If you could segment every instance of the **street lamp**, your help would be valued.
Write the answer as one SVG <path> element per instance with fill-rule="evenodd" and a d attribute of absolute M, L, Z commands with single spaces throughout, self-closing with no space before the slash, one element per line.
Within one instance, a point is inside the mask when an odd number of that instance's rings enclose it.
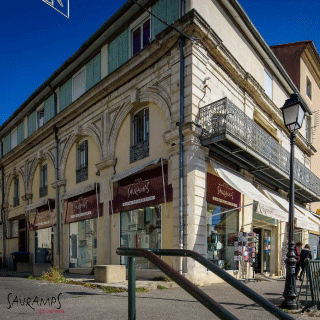
<path fill-rule="evenodd" d="M 286 272 L 285 287 L 283 295 L 285 299 L 281 306 L 283 309 L 294 310 L 298 309 L 298 305 L 296 299 L 297 295 L 296 290 L 296 284 L 295 271 L 296 261 L 294 249 L 295 244 L 294 241 L 294 204 L 295 200 L 294 187 L 294 149 L 296 133 L 302 126 L 305 115 L 306 109 L 301 103 L 297 94 L 293 93 L 290 98 L 286 100 L 284 105 L 281 109 L 283 115 L 284 123 L 290 133 L 290 143 L 291 147 L 290 160 L 290 177 L 289 200 L 289 226 L 288 249 L 286 263 Z"/>

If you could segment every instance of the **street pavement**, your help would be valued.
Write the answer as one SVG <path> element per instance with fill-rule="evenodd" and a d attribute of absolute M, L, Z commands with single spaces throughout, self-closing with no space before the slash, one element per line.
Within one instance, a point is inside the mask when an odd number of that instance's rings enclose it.
<path fill-rule="evenodd" d="M 61 284 L 54 284 L 40 280 L 30 280 L 26 278 L 18 277 L 14 274 L 3 274 L 0 278 L 0 319 L 75 319 L 79 320 L 100 319 L 128 319 L 128 297 L 127 293 L 105 293 L 101 289 L 93 289 L 77 285 Z M 168 320 L 175 319 L 219 319 L 182 289 L 174 287 L 169 289 L 159 289 L 136 293 L 137 309 L 137 319 L 146 320 L 164 319 Z M 227 284 L 223 283 L 201 288 L 214 299 L 240 319 L 277 319 Z M 268 281 L 250 282 L 246 285 L 276 305 L 279 305 L 282 300 L 282 294 L 284 286 L 284 280 Z M 309 319 L 309 315 L 299 313 L 291 315 L 295 319 Z M 84 281 L 93 280 L 86 277 L 82 277 Z M 57 313 L 46 313 L 52 310 Z M 158 282 L 154 282 L 154 288 Z M 138 282 L 137 286 L 142 283 Z"/>

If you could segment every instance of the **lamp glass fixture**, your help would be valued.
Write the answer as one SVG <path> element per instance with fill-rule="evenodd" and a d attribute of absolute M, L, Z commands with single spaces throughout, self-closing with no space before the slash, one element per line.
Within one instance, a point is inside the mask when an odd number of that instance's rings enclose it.
<path fill-rule="evenodd" d="M 290 132 L 294 132 L 302 127 L 302 125 L 305 115 L 305 111 L 306 111 L 302 104 L 301 104 L 297 95 L 296 94 L 292 94 L 290 98 L 291 99 L 286 100 L 286 101 L 283 107 L 281 108 L 285 125 Z"/>

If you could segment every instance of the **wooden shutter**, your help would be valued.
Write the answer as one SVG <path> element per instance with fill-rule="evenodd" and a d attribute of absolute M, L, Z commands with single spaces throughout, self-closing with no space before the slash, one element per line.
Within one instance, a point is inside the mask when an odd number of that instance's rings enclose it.
<path fill-rule="evenodd" d="M 28 136 L 29 136 L 34 132 L 36 131 L 37 127 L 37 113 L 35 110 L 33 113 L 28 116 Z"/>
<path fill-rule="evenodd" d="M 44 108 L 44 123 L 46 123 L 55 116 L 55 111 L 54 98 L 54 94 L 53 94 L 45 101 Z"/>
<path fill-rule="evenodd" d="M 62 111 L 72 103 L 72 79 L 70 79 L 60 87 L 59 102 L 59 111 Z"/>
<path fill-rule="evenodd" d="M 73 78 L 72 89 L 72 101 L 74 101 L 78 99 L 81 95 L 85 93 L 86 89 L 86 71 L 85 69 L 83 70 Z"/>
<path fill-rule="evenodd" d="M 4 142 L 5 142 L 4 145 L 5 149 L 4 147 L 4 154 L 6 154 L 11 151 L 11 133 L 10 133 L 5 137 Z"/>
<path fill-rule="evenodd" d="M 96 84 L 101 80 L 101 55 L 99 52 L 86 66 L 86 90 L 88 90 Z"/>
<path fill-rule="evenodd" d="M 162 20 L 166 22 L 170 25 L 174 22 L 179 19 L 179 13 L 180 1 L 178 0 L 160 0 L 152 6 L 151 11 L 151 12 Z M 152 36 L 152 40 L 154 40 L 157 34 L 158 34 L 166 28 L 166 25 L 161 22 L 153 16 L 151 18 L 152 33 L 151 38 Z"/>
<path fill-rule="evenodd" d="M 127 29 L 115 39 L 108 45 L 108 73 L 112 72 L 126 62 L 129 58 L 129 29 Z"/>
<path fill-rule="evenodd" d="M 25 138 L 24 122 L 22 122 L 18 127 L 17 132 L 18 130 L 18 144 L 20 144 Z"/>

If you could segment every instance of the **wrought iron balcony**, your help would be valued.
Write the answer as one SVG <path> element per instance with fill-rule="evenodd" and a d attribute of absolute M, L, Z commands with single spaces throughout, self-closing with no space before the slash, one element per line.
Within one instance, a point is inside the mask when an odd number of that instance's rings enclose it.
<path fill-rule="evenodd" d="M 277 141 L 230 101 L 225 98 L 201 108 L 199 112 L 199 122 L 202 127 L 201 143 L 209 147 L 216 156 L 222 157 L 235 164 L 246 169 L 260 179 L 276 187 L 282 188 L 287 191 L 289 188 L 289 159 L 290 153 L 284 148 Z M 305 202 L 320 201 L 320 179 L 299 161 L 295 158 L 295 170 L 296 197 Z"/>
<path fill-rule="evenodd" d="M 19 206 L 20 202 L 19 201 L 19 197 L 13 197 L 13 207 Z"/>
<path fill-rule="evenodd" d="M 81 168 L 77 170 L 76 171 L 76 183 L 79 183 L 88 179 L 88 166 L 86 166 Z"/>
<path fill-rule="evenodd" d="M 138 160 L 145 158 L 149 156 L 149 140 L 145 140 L 143 141 L 138 143 L 130 147 L 130 163 L 132 163 Z"/>
<path fill-rule="evenodd" d="M 40 199 L 42 197 L 44 197 L 48 195 L 48 186 L 43 186 L 39 188 L 39 195 Z"/>

